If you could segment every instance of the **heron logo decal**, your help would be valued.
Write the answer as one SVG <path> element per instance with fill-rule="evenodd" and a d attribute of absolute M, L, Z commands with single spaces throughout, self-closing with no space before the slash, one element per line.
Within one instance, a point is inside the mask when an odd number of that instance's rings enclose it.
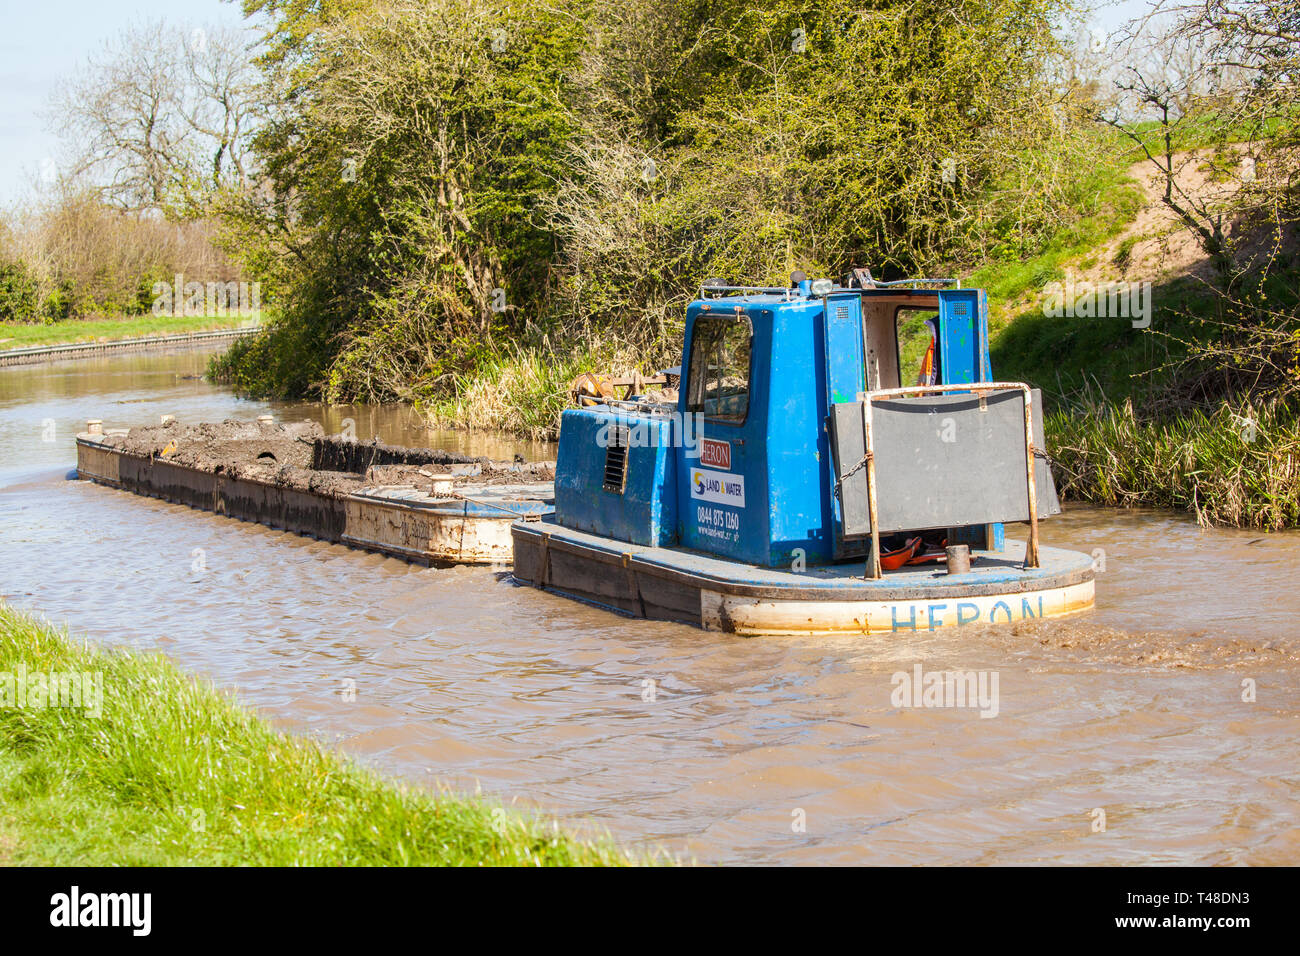
<path fill-rule="evenodd" d="M 710 439 L 702 439 L 700 451 L 700 465 L 728 470 L 731 468 L 731 446 L 729 442 Z"/>

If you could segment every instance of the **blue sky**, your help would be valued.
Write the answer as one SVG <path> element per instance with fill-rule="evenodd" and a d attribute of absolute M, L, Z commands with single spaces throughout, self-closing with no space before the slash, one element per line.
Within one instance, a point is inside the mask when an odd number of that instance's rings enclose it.
<path fill-rule="evenodd" d="M 43 113 L 59 81 L 76 71 L 79 65 L 102 50 L 105 43 L 129 25 L 160 19 L 189 28 L 242 22 L 238 4 L 219 0 L 4 0 L 0 46 L 0 173 L 0 204 L 9 204 L 28 192 L 45 162 L 58 157 L 58 139 L 47 131 Z M 1145 9 L 1149 0 L 1122 0 L 1099 11 L 1093 20 L 1107 30 Z"/>

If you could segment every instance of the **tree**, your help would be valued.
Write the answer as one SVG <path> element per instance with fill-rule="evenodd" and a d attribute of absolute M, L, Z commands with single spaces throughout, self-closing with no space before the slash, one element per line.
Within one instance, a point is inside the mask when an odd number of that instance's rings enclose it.
<path fill-rule="evenodd" d="M 532 0 L 490 4 L 482 0 L 376 3 L 368 15 L 317 20 L 308 41 L 301 40 L 297 19 L 280 23 L 289 36 L 270 39 L 273 51 L 287 44 L 295 51 L 290 69 L 279 56 L 265 65 L 285 85 L 282 106 L 255 141 L 265 174 L 265 193 L 248 197 L 238 215 L 243 241 L 281 279 L 289 305 L 280 334 L 309 342 L 311 381 L 293 372 L 294 383 L 338 397 L 417 398 L 438 380 L 469 367 L 499 333 L 512 333 L 539 311 L 546 292 L 553 243 L 535 214 L 538 201 L 562 175 L 561 148 L 569 135 L 560 91 L 581 36 L 580 19 Z"/>
<path fill-rule="evenodd" d="M 1137 144 L 1162 184 L 1162 200 L 1212 259 L 1216 268 L 1210 315 L 1186 315 L 1194 328 L 1210 327 L 1211 336 L 1177 336 L 1187 352 L 1172 380 L 1178 395 L 1196 400 L 1217 400 L 1236 391 L 1292 398 L 1300 396 L 1300 306 L 1295 291 L 1295 248 L 1300 215 L 1300 4 L 1292 0 L 1202 0 L 1188 5 L 1161 1 L 1126 30 L 1130 64 L 1117 86 L 1123 98 L 1103 119 Z M 1208 196 L 1180 188 L 1181 170 L 1193 164 L 1204 168 L 1218 188 Z"/>
<path fill-rule="evenodd" d="M 988 254 L 1019 255 L 1038 240 L 1062 202 L 1063 165 L 1037 164 L 1035 156 L 1056 154 L 1071 143 L 1053 109 L 1066 95 L 1051 86 L 1051 64 L 1064 53 L 1053 27 L 1069 8 L 1049 0 L 952 3 L 921 0 L 860 4 L 838 0 L 830 3 L 702 3 L 673 6 L 613 3 L 597 6 L 600 32 L 584 51 L 574 108 L 579 135 L 572 148 L 571 170 L 548 210 L 562 256 L 560 300 L 577 327 L 600 327 L 666 360 L 676 346 L 682 306 L 704 279 L 718 275 L 739 283 L 783 283 L 794 268 L 837 277 L 853 266 L 870 265 L 878 275 L 910 275 Z"/>
<path fill-rule="evenodd" d="M 247 38 L 241 31 L 224 28 L 197 29 L 187 34 L 160 21 L 124 31 L 57 91 L 51 108 L 57 132 L 73 146 L 75 157 L 69 177 L 94 182 L 104 198 L 128 210 L 201 209 L 209 194 L 224 187 L 248 188 L 247 152 L 250 136 L 263 113 L 258 75 L 249 58 Z"/>
<path fill-rule="evenodd" d="M 189 128 L 206 142 L 209 158 L 209 184 L 213 190 L 229 185 L 241 191 L 250 187 L 249 152 L 252 134 L 267 114 L 266 89 L 262 83 L 260 74 L 250 58 L 248 37 L 244 32 L 228 28 L 211 30 L 200 29 L 193 32 L 184 49 L 185 120 Z"/>
<path fill-rule="evenodd" d="M 287 306 L 282 322 L 259 342 L 234 349 L 226 368 L 240 384 L 264 390 L 279 384 L 336 398 L 417 399 L 446 394 L 510 344 L 521 343 L 559 361 L 566 349 L 616 345 L 643 364 L 670 358 L 679 345 L 680 306 L 703 279 L 722 275 L 739 282 L 784 282 L 793 267 L 835 276 L 858 264 L 896 275 L 970 261 L 985 251 L 1015 257 L 1041 240 L 1060 205 L 1067 163 L 1038 159 L 1068 149 L 1049 67 L 1062 51 L 1054 30 L 1069 0 L 898 0 L 756 3 L 751 0 L 585 0 L 560 7 L 543 0 L 247 0 L 245 7 L 273 18 L 262 70 L 277 90 L 275 114 L 255 140 L 265 188 L 238 199 L 227 218 L 263 277 L 272 274 Z"/>

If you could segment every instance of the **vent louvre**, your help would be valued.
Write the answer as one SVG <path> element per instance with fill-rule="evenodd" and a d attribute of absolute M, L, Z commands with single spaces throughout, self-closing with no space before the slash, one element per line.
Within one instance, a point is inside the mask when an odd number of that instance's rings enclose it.
<path fill-rule="evenodd" d="M 611 442 L 606 449 L 603 486 L 606 491 L 618 494 L 623 494 L 625 487 L 628 435 L 626 427 L 616 427 L 610 431 Z"/>

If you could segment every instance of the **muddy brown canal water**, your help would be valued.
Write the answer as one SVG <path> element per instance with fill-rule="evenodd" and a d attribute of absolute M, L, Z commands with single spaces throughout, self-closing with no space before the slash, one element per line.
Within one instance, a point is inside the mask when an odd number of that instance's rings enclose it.
<path fill-rule="evenodd" d="M 1201 530 L 1182 516 L 1075 508 L 1044 525 L 1044 543 L 1094 552 L 1103 560 L 1096 611 L 1070 620 L 862 638 L 738 638 L 676 625 L 633 621 L 513 584 L 489 568 L 426 569 L 75 481 L 73 435 L 91 417 L 111 427 L 155 423 L 164 412 L 190 423 L 271 412 L 282 418 L 314 417 L 336 430 L 352 417 L 358 436 L 505 456 L 549 457 L 554 449 L 479 435 L 425 432 L 410 410 L 325 409 L 244 401 L 200 381 L 204 355 L 126 357 L 0 370 L 0 595 L 105 644 L 161 650 L 182 666 L 237 691 L 284 729 L 320 737 L 397 777 L 486 794 L 558 816 L 575 829 L 607 830 L 628 847 L 659 847 L 704 863 L 1300 863 L 1300 535 Z M 913 675 L 963 669 L 997 677 L 996 717 L 973 708 L 895 707 L 895 674 Z"/>

